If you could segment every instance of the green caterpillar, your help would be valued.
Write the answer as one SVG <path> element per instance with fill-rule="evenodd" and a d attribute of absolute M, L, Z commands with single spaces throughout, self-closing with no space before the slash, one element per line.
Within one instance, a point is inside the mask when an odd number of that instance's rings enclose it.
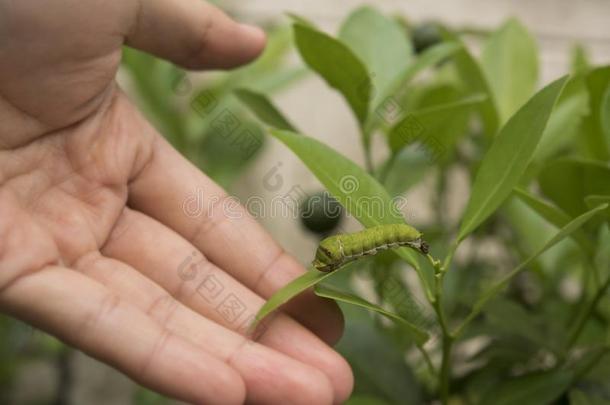
<path fill-rule="evenodd" d="M 405 224 L 393 224 L 372 227 L 356 233 L 332 236 L 320 241 L 312 266 L 318 270 L 324 272 L 331 272 L 348 263 L 370 255 L 374 255 L 379 251 L 403 246 L 407 246 L 416 249 L 424 254 L 428 253 L 429 247 L 427 243 L 422 240 L 422 234 L 414 228 Z"/>

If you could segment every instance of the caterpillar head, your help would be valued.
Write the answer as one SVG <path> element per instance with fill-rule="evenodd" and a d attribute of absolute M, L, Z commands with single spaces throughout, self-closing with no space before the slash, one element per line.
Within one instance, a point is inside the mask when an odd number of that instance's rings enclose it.
<path fill-rule="evenodd" d="M 343 255 L 341 249 L 339 240 L 332 237 L 326 239 L 321 242 L 317 250 L 313 265 L 318 271 L 329 272 L 335 270 L 341 263 L 343 259 Z"/>

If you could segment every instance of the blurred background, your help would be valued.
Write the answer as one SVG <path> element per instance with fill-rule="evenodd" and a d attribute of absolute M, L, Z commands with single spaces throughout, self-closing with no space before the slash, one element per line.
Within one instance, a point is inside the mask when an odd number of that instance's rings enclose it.
<path fill-rule="evenodd" d="M 294 155 L 276 141 L 264 136 L 262 131 L 230 92 L 237 87 L 247 87 L 271 94 L 274 101 L 292 122 L 309 135 L 320 139 L 359 163 L 365 162 L 360 145 L 356 140 L 357 126 L 341 97 L 315 76 L 307 73 L 292 47 L 287 11 L 303 16 L 333 35 L 342 21 L 355 7 L 369 3 L 389 15 L 400 15 L 410 26 L 437 20 L 462 33 L 475 54 L 484 36 L 510 17 L 517 17 L 536 38 L 540 51 L 541 85 L 569 71 L 577 44 L 581 45 L 593 65 L 610 61 L 610 2 L 603 0 L 554 0 L 520 1 L 499 0 L 405 1 L 307 0 L 215 1 L 236 19 L 264 26 L 270 34 L 269 47 L 260 61 L 231 73 L 185 73 L 168 64 L 128 49 L 119 76 L 120 83 L 154 123 L 178 149 L 243 202 L 254 196 L 269 201 L 293 191 L 302 197 L 317 192 L 323 188 Z M 0 316 L 0 404 L 161 404 L 169 401 L 138 387 L 120 374 L 93 360 L 64 346 L 52 338 L 15 321 Z M 304 263 L 309 261 L 319 239 L 314 233 L 306 231 L 298 218 L 275 217 L 262 212 L 258 219 L 284 246 Z M 230 111 L 253 138 L 245 148 L 236 148 L 211 135 L 213 123 L 206 118 L 205 109 L 217 104 Z M 432 214 L 426 209 L 432 185 L 425 181 L 409 192 L 406 216 L 414 224 L 425 223 Z M 457 178 L 453 210 L 460 212 L 466 197 Z M 376 149 L 382 158 L 383 144 Z M 348 228 L 355 225 L 348 222 L 344 226 Z"/>

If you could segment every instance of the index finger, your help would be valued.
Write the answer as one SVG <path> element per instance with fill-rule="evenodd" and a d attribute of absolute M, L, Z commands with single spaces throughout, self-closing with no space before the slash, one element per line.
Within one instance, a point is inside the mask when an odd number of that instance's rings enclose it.
<path fill-rule="evenodd" d="M 250 61 L 260 53 L 265 45 L 265 34 L 261 29 L 237 23 L 216 7 L 202 0 L 138 0 L 134 2 L 133 18 L 128 23 L 127 44 L 134 47 L 172 61 L 188 68 L 222 68 L 238 66 Z"/>

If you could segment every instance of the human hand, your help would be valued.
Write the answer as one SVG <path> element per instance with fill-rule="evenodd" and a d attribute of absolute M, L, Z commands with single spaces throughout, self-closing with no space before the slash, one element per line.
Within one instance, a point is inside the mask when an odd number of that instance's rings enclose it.
<path fill-rule="evenodd" d="M 305 270 L 279 247 L 244 209 L 231 204 L 231 216 L 223 208 L 229 200 L 225 192 L 177 153 L 142 117 L 114 82 L 124 43 L 190 68 L 229 68 L 256 58 L 264 46 L 264 34 L 258 29 L 237 24 L 209 4 L 196 0 L 153 0 L 143 1 L 57 0 L 46 2 L 0 0 L 0 279 L 0 310 L 30 323 L 126 373 L 137 382 L 169 396 L 192 403 L 340 403 L 349 396 L 353 379 L 348 364 L 327 345 L 336 342 L 342 332 L 342 317 L 336 305 L 308 294 L 286 308 L 296 319 L 280 313 L 267 324 L 256 342 L 244 337 L 248 322 L 269 295 Z M 202 213 L 197 218 L 184 214 L 183 203 L 200 189 Z"/>

